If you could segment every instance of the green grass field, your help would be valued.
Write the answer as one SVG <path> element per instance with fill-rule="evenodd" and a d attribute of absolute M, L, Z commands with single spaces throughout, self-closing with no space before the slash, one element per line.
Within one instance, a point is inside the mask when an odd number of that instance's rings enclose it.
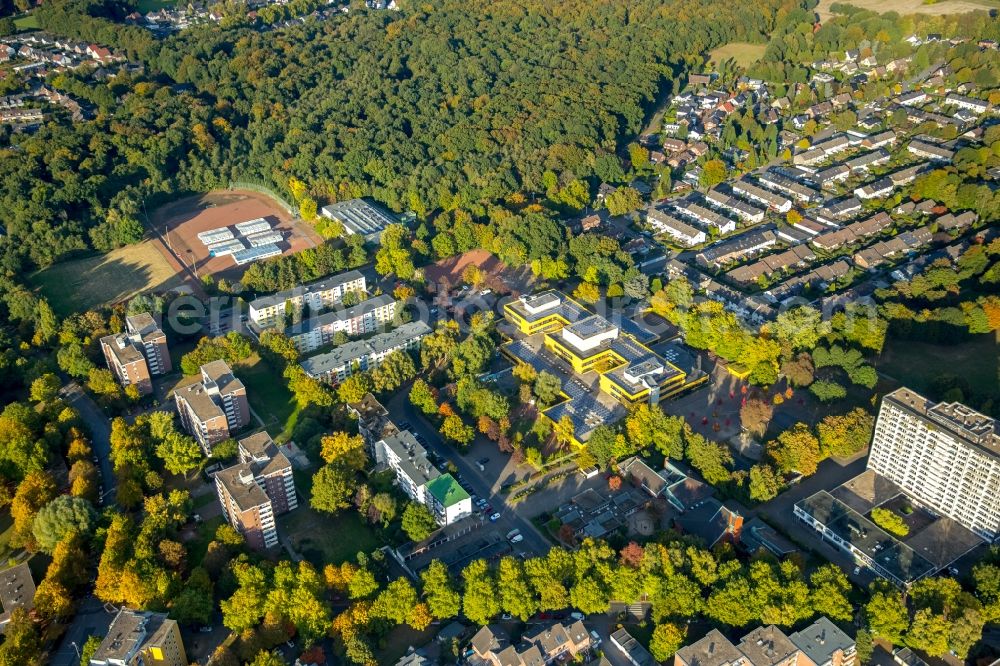
<path fill-rule="evenodd" d="M 39 289 L 59 316 L 83 311 L 97 306 L 119 302 L 145 291 L 165 291 L 177 287 L 181 281 L 167 262 L 149 240 L 138 244 L 117 249 L 105 254 L 94 255 L 62 262 L 36 272 L 28 280 Z"/>
<path fill-rule="evenodd" d="M 277 519 L 279 532 L 285 535 L 294 549 L 318 568 L 328 563 L 338 564 L 348 560 L 353 561 L 357 553 L 362 552 L 368 553 L 382 545 L 374 531 L 365 524 L 359 514 L 353 509 L 349 509 L 336 516 L 332 516 L 316 511 L 304 503 L 292 512 Z M 301 495 L 308 496 L 304 488 L 299 488 Z"/>
<path fill-rule="evenodd" d="M 741 67 L 747 67 L 757 61 L 763 56 L 766 49 L 766 45 L 741 42 L 734 42 L 720 47 L 710 52 L 709 57 L 710 61 L 714 63 L 720 63 L 731 58 Z"/>
<path fill-rule="evenodd" d="M 34 14 L 28 14 L 19 16 L 14 19 L 14 25 L 19 32 L 23 31 L 38 30 L 40 27 L 37 18 Z"/>
<path fill-rule="evenodd" d="M 188 552 L 189 561 L 197 564 L 201 563 L 207 551 L 209 543 L 214 539 L 215 534 L 219 527 L 225 523 L 225 519 L 220 515 L 209 519 L 198 525 L 196 537 L 185 544 Z"/>
<path fill-rule="evenodd" d="M 985 334 L 958 345 L 946 345 L 908 340 L 887 340 L 884 351 L 876 360 L 875 365 L 880 372 L 917 391 L 924 392 L 929 390 L 935 379 L 943 375 L 949 375 L 964 378 L 975 391 L 984 394 L 996 393 L 1000 377 L 1000 342 L 995 334 Z"/>
<path fill-rule="evenodd" d="M 942 0 L 935 2 L 927 2 L 923 0 L 820 0 L 815 9 L 821 20 L 826 20 L 832 15 L 830 9 L 835 3 L 847 4 L 864 9 L 881 13 L 893 11 L 901 15 L 916 14 L 948 15 L 982 10 L 987 8 L 1000 6 L 1000 0 Z"/>
<path fill-rule="evenodd" d="M 150 12 L 154 12 L 164 8 L 172 8 L 177 6 L 178 4 L 177 0 L 138 0 L 135 4 L 135 10 L 143 14 L 146 14 Z"/>
<path fill-rule="evenodd" d="M 234 373 L 247 385 L 247 393 L 251 408 L 264 421 L 266 426 L 272 431 L 280 428 L 282 433 L 289 433 L 294 426 L 299 409 L 279 372 L 275 370 L 258 356 L 255 355 L 234 369 Z M 279 437 L 277 433 L 272 433 L 273 437 Z"/>

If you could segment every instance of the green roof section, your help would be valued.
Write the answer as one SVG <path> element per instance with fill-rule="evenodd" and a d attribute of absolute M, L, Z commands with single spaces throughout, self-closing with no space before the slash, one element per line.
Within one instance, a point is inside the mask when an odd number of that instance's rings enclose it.
<path fill-rule="evenodd" d="M 469 494 L 463 489 L 450 473 L 446 473 L 435 478 L 427 483 L 426 488 L 437 501 L 444 507 L 449 507 L 459 502 L 470 498 Z"/>

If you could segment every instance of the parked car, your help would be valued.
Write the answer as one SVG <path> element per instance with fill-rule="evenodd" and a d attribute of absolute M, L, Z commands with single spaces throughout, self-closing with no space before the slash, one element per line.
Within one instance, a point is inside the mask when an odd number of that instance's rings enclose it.
<path fill-rule="evenodd" d="M 500 512 L 495 512 L 489 516 L 489 520 L 492 522 L 496 522 L 501 516 Z"/>
<path fill-rule="evenodd" d="M 516 544 L 522 542 L 524 538 L 522 534 L 518 534 L 509 540 L 512 544 Z"/>
<path fill-rule="evenodd" d="M 600 635 L 598 634 L 596 630 L 591 630 L 590 633 L 592 640 L 592 644 L 595 649 L 599 648 L 602 642 Z"/>
<path fill-rule="evenodd" d="M 507 533 L 506 537 L 508 540 L 512 540 L 512 539 L 517 536 L 521 534 L 520 533 L 519 529 L 514 528 L 516 529 L 514 529 Z"/>
<path fill-rule="evenodd" d="M 585 615 L 584 614 L 580 612 L 575 611 L 570 613 L 570 618 L 581 621 L 585 619 Z"/>
<path fill-rule="evenodd" d="M 401 430 L 409 430 L 411 427 L 411 423 L 407 421 L 403 421 L 398 424 L 398 428 Z"/>

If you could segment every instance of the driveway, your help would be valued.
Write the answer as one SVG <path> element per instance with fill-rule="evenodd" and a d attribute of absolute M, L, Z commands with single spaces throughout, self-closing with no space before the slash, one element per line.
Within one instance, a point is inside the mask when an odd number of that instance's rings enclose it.
<path fill-rule="evenodd" d="M 498 492 L 505 464 L 501 466 L 500 461 L 510 459 L 506 454 L 499 454 L 494 447 L 491 457 L 491 465 L 486 466 L 486 472 L 481 472 L 475 462 L 481 456 L 476 456 L 472 447 L 463 455 L 453 447 L 444 443 L 434 426 L 409 401 L 409 385 L 394 393 L 386 405 L 392 419 L 397 423 L 408 421 L 411 425 L 410 430 L 423 436 L 428 443 L 428 449 L 454 464 L 466 483 L 471 486 L 475 494 L 486 499 L 502 514 L 495 527 L 502 535 L 515 528 L 519 529 L 524 539 L 518 546 L 519 550 L 528 554 L 541 555 L 547 553 L 551 545 L 544 535 L 531 523 L 524 505 L 530 505 L 530 500 L 511 508 Z"/>
<path fill-rule="evenodd" d="M 66 632 L 58 648 L 49 655 L 49 663 L 53 666 L 80 666 L 80 651 L 83 647 L 88 637 L 94 635 L 102 637 L 106 636 L 109 627 L 115 615 L 106 611 L 102 603 L 93 596 L 89 596 L 81 602 L 78 610 Z"/>
<path fill-rule="evenodd" d="M 115 486 L 115 479 L 110 458 L 110 421 L 103 411 L 83 390 L 76 382 L 72 382 L 63 387 L 61 393 L 68 403 L 77 410 L 90 431 L 91 437 L 91 444 L 94 455 L 98 458 L 98 464 L 101 474 L 102 493 L 109 503 L 113 500 L 113 493 Z"/>

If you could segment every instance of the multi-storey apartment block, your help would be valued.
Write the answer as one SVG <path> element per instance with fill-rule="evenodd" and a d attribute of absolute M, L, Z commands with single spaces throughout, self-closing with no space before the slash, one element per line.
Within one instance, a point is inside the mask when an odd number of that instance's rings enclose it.
<path fill-rule="evenodd" d="M 263 431 L 238 441 L 238 458 L 240 463 L 251 465 L 257 482 L 265 491 L 272 502 L 275 514 L 280 515 L 295 509 L 298 505 L 293 474 L 292 465 L 288 458 L 273 441 L 267 432 Z"/>
<path fill-rule="evenodd" d="M 284 333 L 296 346 L 300 352 L 307 353 L 331 342 L 336 332 L 342 332 L 350 336 L 358 336 L 375 332 L 378 328 L 390 324 L 395 317 L 396 303 L 392 296 L 383 294 L 366 300 L 353 306 L 333 310 L 308 319 L 287 328 Z"/>
<path fill-rule="evenodd" d="M 336 347 L 329 352 L 320 354 L 304 359 L 300 364 L 308 376 L 330 384 L 338 384 L 356 372 L 362 372 L 376 368 L 393 352 L 410 350 L 418 347 L 422 339 L 432 332 L 430 326 L 420 320 L 404 324 L 390 331 L 378 334 L 366 340 L 351 341 Z"/>
<path fill-rule="evenodd" d="M 126 317 L 126 332 L 101 338 L 101 347 L 108 367 L 123 386 L 136 385 L 141 395 L 152 393 L 151 377 L 169 372 L 172 367 L 166 337 L 149 312 Z"/>
<path fill-rule="evenodd" d="M 188 662 L 177 622 L 168 618 L 166 614 L 122 608 L 112 622 L 105 637 L 90 659 L 90 666 L 187 666 Z"/>
<path fill-rule="evenodd" d="M 473 654 L 480 662 L 494 666 L 532 666 L 543 664 L 568 663 L 583 657 L 592 646 L 592 638 L 580 620 L 567 625 L 558 622 L 551 625 L 535 627 L 521 636 L 520 642 L 514 644 L 503 630 L 496 626 L 486 626 L 474 635 L 469 644 Z"/>
<path fill-rule="evenodd" d="M 375 443 L 374 448 L 376 462 L 387 466 L 395 472 L 399 487 L 412 499 L 428 507 L 440 525 L 447 525 L 472 514 L 471 497 L 449 473 L 443 474 L 431 464 L 424 449 L 409 431 L 403 430 L 387 436 Z"/>
<path fill-rule="evenodd" d="M 198 440 L 206 454 L 210 455 L 213 445 L 229 437 L 231 432 L 237 431 L 249 423 L 249 406 L 244 384 L 234 376 L 226 361 L 218 360 L 201 366 L 201 381 L 177 389 L 174 394 L 177 410 L 184 428 Z"/>
<path fill-rule="evenodd" d="M 957 402 L 936 404 L 904 387 L 884 396 L 876 424 L 867 467 L 899 485 L 908 495 L 934 512 L 948 517 L 987 540 L 995 541 L 1000 535 L 1000 438 L 995 420 Z"/>
<path fill-rule="evenodd" d="M 275 516 L 297 508 L 297 501 L 291 465 L 286 456 L 280 451 L 265 431 L 239 441 L 239 463 L 215 474 L 216 489 L 223 514 L 229 523 L 246 538 L 249 545 L 256 549 L 269 549 L 278 544 Z"/>
<path fill-rule="evenodd" d="M 856 642 L 825 617 L 820 617 L 815 623 L 789 636 L 773 625 L 757 628 L 742 637 L 738 644 L 731 643 L 718 629 L 713 629 L 702 639 L 679 650 L 674 657 L 674 666 L 853 666 L 856 660 Z"/>
<path fill-rule="evenodd" d="M 285 316 L 294 312 L 303 313 L 307 308 L 309 312 L 318 313 L 342 303 L 345 295 L 352 293 L 363 295 L 366 290 L 366 280 L 363 274 L 356 270 L 351 270 L 322 280 L 258 298 L 250 302 L 248 313 L 249 319 L 260 328 L 283 325 Z"/>

